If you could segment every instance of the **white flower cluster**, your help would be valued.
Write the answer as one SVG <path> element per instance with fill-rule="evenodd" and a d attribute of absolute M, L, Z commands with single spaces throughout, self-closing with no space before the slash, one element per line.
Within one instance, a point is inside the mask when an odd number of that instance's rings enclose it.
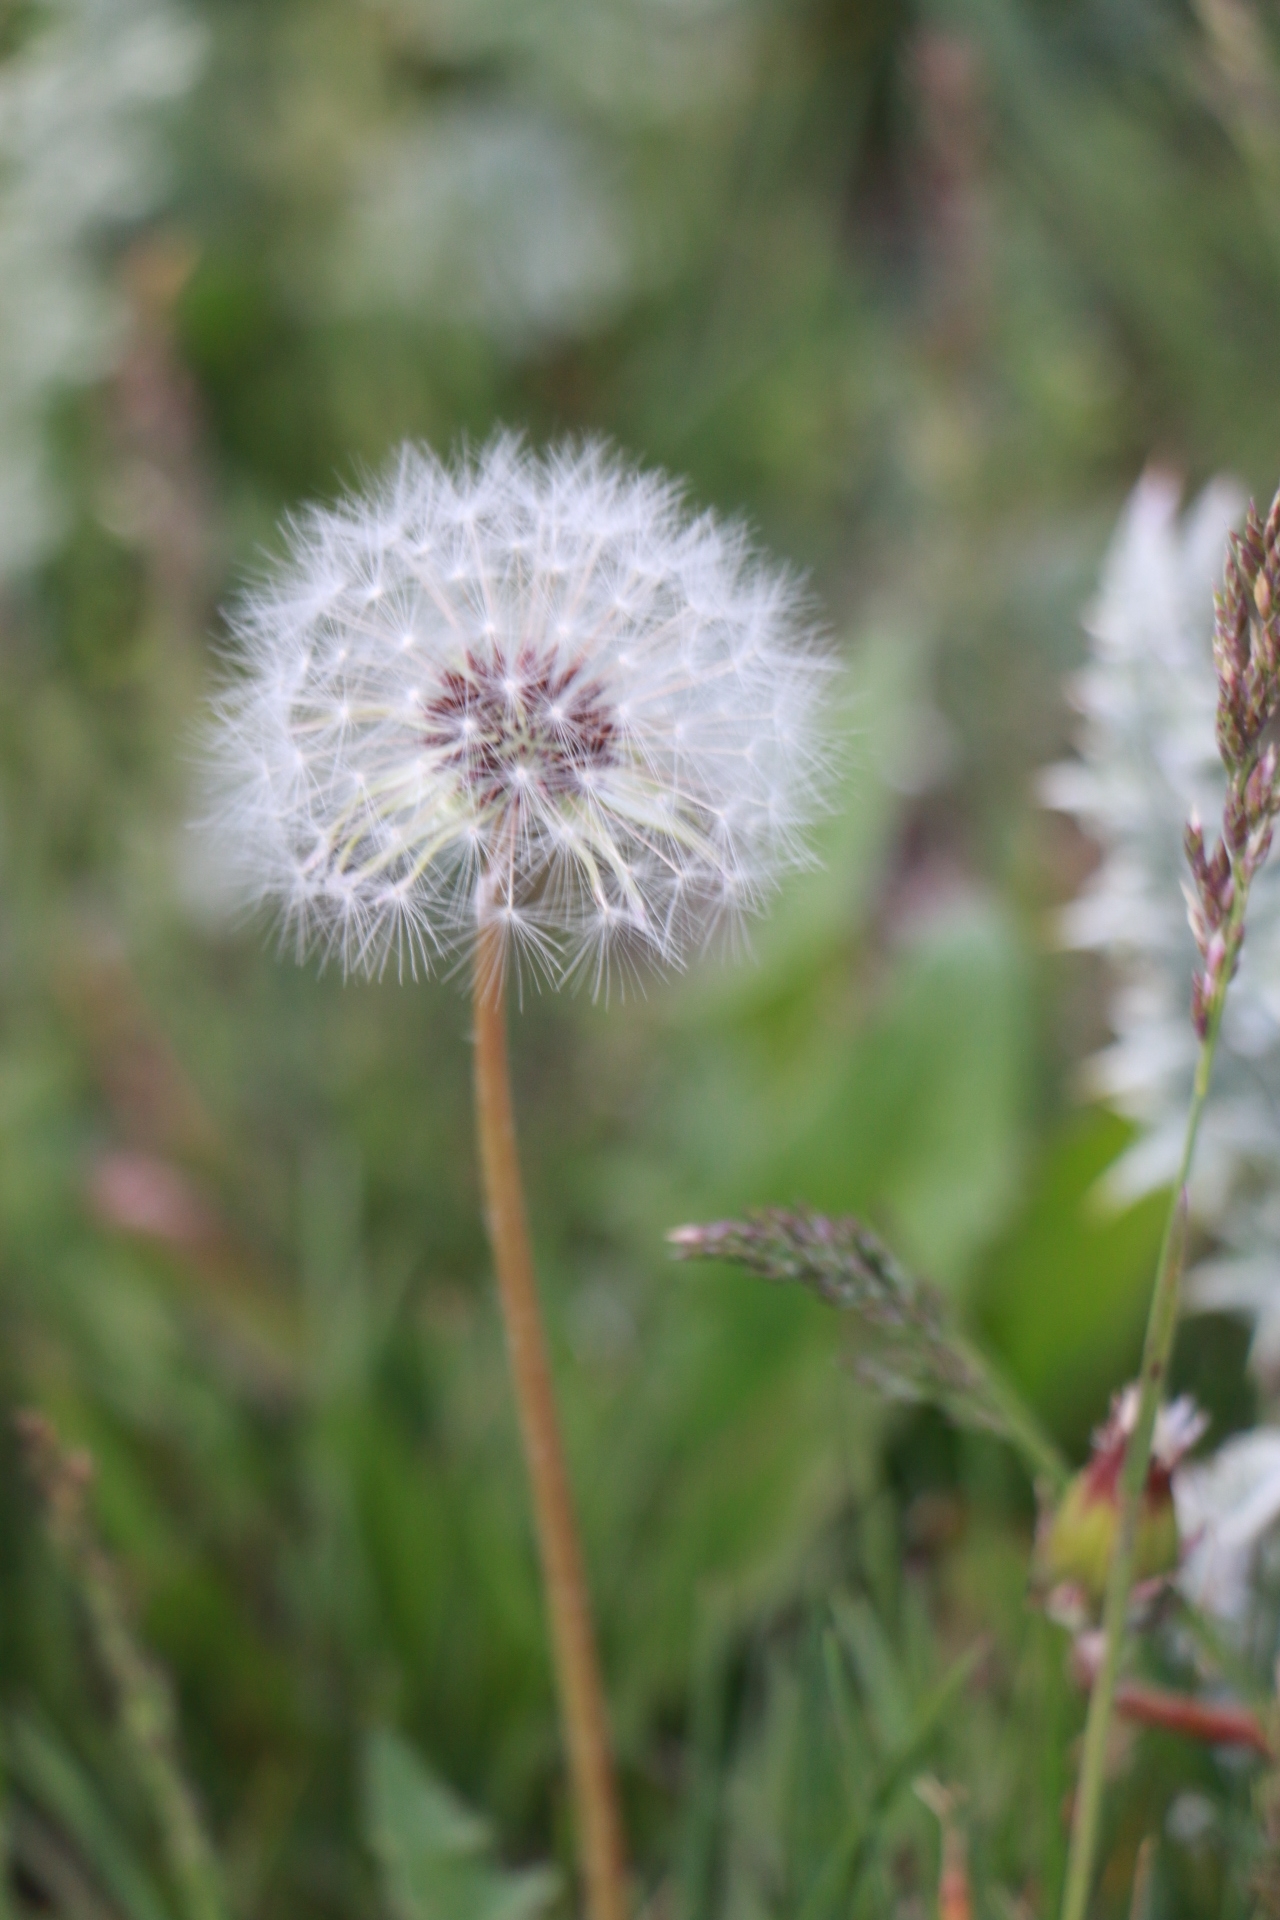
<path fill-rule="evenodd" d="M 467 947 L 482 922 L 502 928 L 506 949 L 556 983 L 575 976 L 607 987 L 610 967 L 645 957 L 676 964 L 719 923 L 758 906 L 786 867 L 804 859 L 803 828 L 819 806 L 824 774 L 816 721 L 830 671 L 806 627 L 795 582 L 760 561 L 739 529 L 685 513 L 679 490 L 663 477 L 629 471 L 596 444 L 535 456 L 505 436 L 452 467 L 410 446 L 370 496 L 307 511 L 290 529 L 290 556 L 280 575 L 246 596 L 234 620 L 240 672 L 221 693 L 210 755 L 218 791 L 211 813 L 251 895 L 279 902 L 300 952 L 317 945 L 349 969 L 430 968 Z"/>
<path fill-rule="evenodd" d="M 1259 1553 L 1280 1520 L 1280 1429 L 1267 1426 L 1232 1436 L 1209 1458 L 1180 1465 L 1171 1480 L 1184 1556 L 1178 1583 L 1191 1603 L 1241 1628 L 1249 1616 Z"/>
<path fill-rule="evenodd" d="M 167 0 L 36 0 L 12 54 L 0 60 L 0 574 L 35 557 L 56 523 L 56 501 L 44 452 L 44 411 L 53 388 L 95 377 L 108 362 L 114 328 L 113 307 L 90 258 L 89 245 L 112 223 L 137 217 L 152 202 L 158 164 L 147 111 L 185 91 L 197 68 L 201 35 Z"/>
<path fill-rule="evenodd" d="M 1192 974 L 1198 959 L 1179 890 L 1187 879 L 1182 838 L 1188 816 L 1198 813 L 1212 839 L 1220 822 L 1225 780 L 1215 746 L 1216 682 L 1211 653 L 1214 588 L 1220 581 L 1227 534 L 1243 517 L 1244 498 L 1233 482 L 1217 481 L 1182 518 L 1177 482 L 1151 471 L 1138 485 L 1119 524 L 1088 623 L 1092 657 L 1072 690 L 1082 717 L 1078 759 L 1047 770 L 1041 791 L 1048 804 L 1075 815 L 1104 851 L 1101 865 L 1063 918 L 1066 943 L 1107 953 L 1116 973 L 1110 1011 L 1116 1042 L 1089 1064 L 1091 1089 L 1139 1125 L 1140 1134 L 1110 1176 L 1115 1197 L 1127 1200 L 1172 1180 L 1177 1169 L 1198 1046 L 1189 1011 Z M 1220 1244 L 1221 1254 L 1191 1276 L 1191 1304 L 1247 1313 L 1255 1318 L 1254 1362 L 1266 1375 L 1280 1370 L 1280 862 L 1273 858 L 1253 883 L 1242 963 L 1229 997 L 1191 1187 L 1192 1210 Z"/>
<path fill-rule="evenodd" d="M 620 129 L 660 127 L 690 110 L 706 115 L 738 100 L 749 85 L 767 28 L 748 0 L 663 0 L 545 0 L 533 7 L 526 0 L 386 0 L 385 11 L 402 39 L 443 66 L 492 73 L 529 73 L 539 99 L 567 101 L 579 125 L 593 118 Z"/>
<path fill-rule="evenodd" d="M 435 106 L 409 126 L 386 129 L 360 153 L 349 218 L 329 241 L 326 287 L 335 310 L 360 313 L 388 306 L 480 329 L 510 350 L 587 328 L 620 303 L 633 284 L 633 222 L 606 156 L 548 116 L 507 101 Z"/>

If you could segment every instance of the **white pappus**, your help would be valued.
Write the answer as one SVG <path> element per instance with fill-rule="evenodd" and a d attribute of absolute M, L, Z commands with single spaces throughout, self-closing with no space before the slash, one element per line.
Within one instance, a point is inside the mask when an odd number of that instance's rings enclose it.
<path fill-rule="evenodd" d="M 249 896 L 277 903 L 300 954 L 316 947 L 350 970 L 431 969 L 466 952 L 482 923 L 501 927 L 505 954 L 555 983 L 582 977 L 598 992 L 617 965 L 678 964 L 720 924 L 759 906 L 787 867 L 805 860 L 804 827 L 821 807 L 827 767 L 817 720 L 830 673 L 794 578 L 762 561 L 739 527 L 689 513 L 671 480 L 629 468 L 595 442 L 537 454 L 504 435 L 451 465 L 408 445 L 379 484 L 330 508 L 311 507 L 290 524 L 284 567 L 245 595 L 232 616 L 233 666 L 217 699 L 208 757 L 215 790 L 208 812 Z"/>

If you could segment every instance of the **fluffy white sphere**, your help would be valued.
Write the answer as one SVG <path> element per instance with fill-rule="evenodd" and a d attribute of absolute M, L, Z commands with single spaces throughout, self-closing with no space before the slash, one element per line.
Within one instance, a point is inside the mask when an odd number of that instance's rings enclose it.
<path fill-rule="evenodd" d="M 668 479 L 631 470 L 595 443 L 536 455 L 506 436 L 452 467 L 410 446 L 370 495 L 307 511 L 289 527 L 289 557 L 279 573 L 245 595 L 232 620 L 236 668 L 217 700 L 210 756 L 216 791 L 210 813 L 250 895 L 278 902 L 300 954 L 316 946 L 354 970 L 431 966 L 464 952 L 482 923 L 501 926 L 507 951 L 557 983 L 577 975 L 599 990 L 616 962 L 678 963 L 720 923 L 759 906 L 787 867 L 804 859 L 803 829 L 819 805 L 824 770 L 816 720 L 830 668 L 814 642 L 794 579 L 761 561 L 739 528 L 691 515 Z"/>

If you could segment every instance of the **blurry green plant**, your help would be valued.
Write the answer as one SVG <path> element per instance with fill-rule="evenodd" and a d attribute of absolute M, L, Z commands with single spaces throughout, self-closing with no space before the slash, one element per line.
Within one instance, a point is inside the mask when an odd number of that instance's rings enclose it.
<path fill-rule="evenodd" d="M 363 1791 L 367 1840 L 382 1870 L 385 1902 L 393 1920 L 532 1920 L 544 1913 L 558 1892 L 558 1875 L 544 1867 L 508 1872 L 494 1862 L 492 1829 L 429 1771 L 407 1743 L 385 1728 L 369 1734 L 363 1758 Z"/>
<path fill-rule="evenodd" d="M 119 1743 L 141 1790 L 164 1857 L 171 1895 L 183 1920 L 221 1920 L 226 1910 L 215 1859 L 177 1753 L 173 1704 L 165 1677 L 139 1651 L 126 1620 L 115 1572 L 94 1538 L 85 1511 L 85 1496 L 93 1465 L 84 1453 L 66 1453 L 49 1423 L 36 1413 L 18 1415 L 18 1429 L 29 1467 L 45 1504 L 50 1532 L 72 1575 L 76 1596 L 87 1618 L 94 1655 L 108 1686 Z M 11 1770 L 53 1814 L 67 1818 L 90 1863 L 101 1871 L 109 1892 L 138 1920 L 157 1920 L 166 1910 L 137 1862 L 56 1738 L 36 1721 L 17 1719 L 7 1739 Z"/>
<path fill-rule="evenodd" d="M 955 1422 L 1000 1436 L 1017 1451 L 1032 1476 L 1043 1480 L 1047 1499 L 1062 1497 L 1069 1471 L 1060 1452 L 1021 1397 L 1002 1380 L 996 1368 L 960 1330 L 944 1295 L 906 1271 L 877 1237 L 858 1221 L 772 1210 L 743 1221 L 681 1227 L 667 1234 L 680 1258 L 729 1261 L 771 1280 L 800 1282 L 845 1314 L 859 1335 L 854 1364 L 859 1379 L 889 1399 L 935 1403 Z"/>
<path fill-rule="evenodd" d="M 1044 1580 L 1076 1587 L 1085 1606 L 1101 1604 L 1101 1654 L 1089 1673 L 1090 1699 L 1063 1903 L 1064 1920 L 1083 1920 L 1090 1901 L 1104 1785 L 1107 1742 L 1135 1580 L 1157 1583 L 1177 1571 L 1179 1541 L 1170 1480 L 1178 1461 L 1204 1430 L 1184 1403 L 1162 1409 L 1176 1332 L 1187 1229 L 1188 1182 L 1231 981 L 1239 963 L 1252 884 L 1267 858 L 1280 805 L 1280 757 L 1270 731 L 1280 709 L 1280 492 L 1264 524 L 1251 504 L 1241 533 L 1230 536 L 1222 592 L 1216 596 L 1213 654 L 1218 686 L 1216 738 L 1227 778 L 1220 839 L 1207 853 L 1203 827 L 1193 811 L 1184 840 L 1192 881 L 1184 890 L 1200 965 L 1192 977 L 1190 1018 L 1200 1043 L 1183 1145 L 1157 1265 L 1139 1382 L 1116 1402 L 1112 1420 L 1095 1437 L 1094 1458 L 1069 1486 L 1057 1455 L 1023 1406 L 951 1323 L 940 1297 L 903 1271 L 877 1239 L 855 1221 L 773 1212 L 745 1222 L 679 1228 L 669 1237 L 685 1257 L 726 1258 L 775 1280 L 801 1280 L 850 1315 L 864 1337 L 859 1371 L 883 1393 L 935 1400 L 954 1421 L 986 1426 L 1011 1441 L 1046 1479 L 1054 1507 L 1043 1516 L 1038 1555 Z M 1269 1755 L 1269 1738 L 1254 1721 L 1251 1743 Z"/>

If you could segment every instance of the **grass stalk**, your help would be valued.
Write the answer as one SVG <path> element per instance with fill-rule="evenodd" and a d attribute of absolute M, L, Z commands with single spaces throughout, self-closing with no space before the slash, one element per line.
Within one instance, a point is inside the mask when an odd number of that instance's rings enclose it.
<path fill-rule="evenodd" d="M 1086 1920 L 1098 1840 L 1107 1747 L 1134 1574 L 1138 1526 L 1160 1401 L 1166 1383 L 1178 1317 L 1187 1220 L 1187 1185 L 1208 1090 L 1228 987 L 1243 935 L 1248 886 L 1238 881 L 1224 933 L 1226 961 L 1219 971 L 1198 1057 L 1180 1164 L 1166 1219 L 1144 1341 L 1137 1420 L 1126 1453 L 1121 1483 L 1121 1511 L 1116 1545 L 1109 1573 L 1103 1613 L 1104 1652 L 1091 1692 L 1073 1821 L 1061 1920 Z"/>
<path fill-rule="evenodd" d="M 14 1421 L 30 1467 L 44 1497 L 50 1529 L 74 1577 L 87 1617 L 96 1655 L 113 1691 L 118 1729 L 150 1806 L 183 1920 L 226 1920 L 227 1908 L 218 1862 L 179 1757 L 176 1709 L 166 1677 L 140 1648 L 130 1627 L 115 1568 L 96 1539 L 84 1505 L 93 1467 L 88 1454 L 66 1451 L 50 1423 L 37 1412 L 24 1411 Z"/>

